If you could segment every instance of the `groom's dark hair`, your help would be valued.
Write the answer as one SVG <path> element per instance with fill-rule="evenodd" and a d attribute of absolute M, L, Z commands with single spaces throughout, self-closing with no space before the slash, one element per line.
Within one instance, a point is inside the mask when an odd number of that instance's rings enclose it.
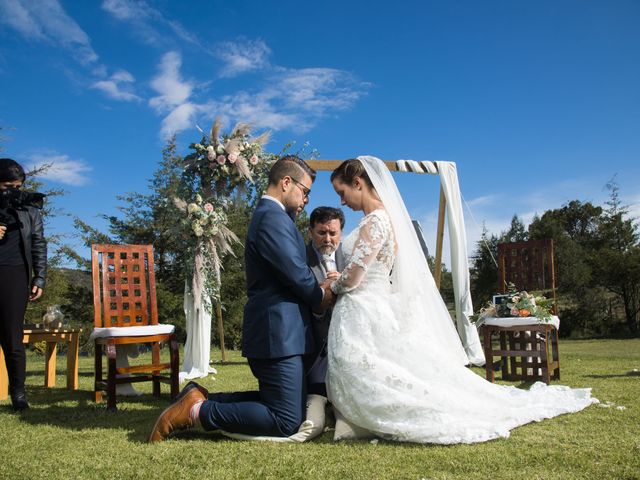
<path fill-rule="evenodd" d="M 343 230 L 345 223 L 345 218 L 342 210 L 337 208 L 324 206 L 321 206 L 314 209 L 310 215 L 309 220 L 310 228 L 312 228 L 318 223 L 322 224 L 336 219 L 340 221 L 340 226 Z"/>
<path fill-rule="evenodd" d="M 314 182 L 317 173 L 305 162 L 297 156 L 293 155 L 288 155 L 280 158 L 274 163 L 270 170 L 268 178 L 270 185 L 277 185 L 280 180 L 286 176 L 293 178 L 298 181 L 300 181 L 303 174 L 309 175 Z"/>

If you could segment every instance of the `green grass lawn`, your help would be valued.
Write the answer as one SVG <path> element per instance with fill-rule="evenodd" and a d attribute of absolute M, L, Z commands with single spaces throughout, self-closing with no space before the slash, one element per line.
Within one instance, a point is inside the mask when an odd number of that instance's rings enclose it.
<path fill-rule="evenodd" d="M 150 384 L 136 384 L 146 394 L 135 399 L 119 398 L 117 413 L 106 413 L 104 405 L 96 405 L 92 400 L 93 358 L 82 358 L 80 364 L 80 391 L 70 392 L 65 389 L 65 357 L 58 357 L 57 388 L 43 388 L 43 357 L 29 353 L 27 379 L 31 409 L 20 415 L 12 413 L 8 400 L 0 404 L 0 479 L 112 478 L 293 479 L 547 479 L 599 478 L 640 479 L 640 339 L 620 340 L 560 341 L 562 384 L 574 387 L 592 387 L 594 396 L 610 408 L 594 405 L 581 412 L 514 429 L 510 438 L 472 445 L 439 446 L 360 441 L 333 444 L 331 431 L 311 442 L 303 444 L 281 444 L 233 441 L 218 435 L 193 431 L 181 432 L 174 439 L 158 444 L 147 444 L 146 439 L 157 416 L 169 403 L 168 386 L 163 385 L 163 397 L 155 398 L 150 395 Z M 217 365 L 218 375 L 203 380 L 202 384 L 213 391 L 252 389 L 256 384 L 239 352 L 230 352 L 228 365 Z M 212 358 L 219 358 L 219 352 L 214 351 Z"/>

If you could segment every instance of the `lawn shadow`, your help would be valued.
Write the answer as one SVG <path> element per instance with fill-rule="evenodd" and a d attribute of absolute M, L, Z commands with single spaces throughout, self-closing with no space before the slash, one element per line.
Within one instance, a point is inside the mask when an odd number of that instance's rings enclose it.
<path fill-rule="evenodd" d="M 117 400 L 117 412 L 107 411 L 106 401 L 97 404 L 94 400 L 94 392 L 85 390 L 70 391 L 65 389 L 51 389 L 43 387 L 29 386 L 28 391 L 28 397 L 31 408 L 20 415 L 20 421 L 36 426 L 50 425 L 70 430 L 80 431 L 94 429 L 121 429 L 129 431 L 129 439 L 137 441 L 145 441 L 157 417 L 170 403 L 168 392 L 159 397 L 154 397 L 150 393 L 135 397 L 128 397 L 120 396 Z M 12 410 L 9 403 L 1 409 Z"/>
<path fill-rule="evenodd" d="M 640 377 L 640 371 L 631 371 L 621 374 L 596 374 L 584 375 L 584 377 L 591 378 L 600 379 L 615 378 L 636 377 Z"/>

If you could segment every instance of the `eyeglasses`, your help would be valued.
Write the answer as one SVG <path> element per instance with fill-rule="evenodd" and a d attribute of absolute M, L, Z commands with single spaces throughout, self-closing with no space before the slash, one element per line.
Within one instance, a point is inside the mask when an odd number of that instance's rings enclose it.
<path fill-rule="evenodd" d="M 292 177 L 290 177 L 293 182 L 299 187 L 303 194 L 305 198 L 309 197 L 311 193 L 311 189 L 310 189 L 300 182 Z"/>

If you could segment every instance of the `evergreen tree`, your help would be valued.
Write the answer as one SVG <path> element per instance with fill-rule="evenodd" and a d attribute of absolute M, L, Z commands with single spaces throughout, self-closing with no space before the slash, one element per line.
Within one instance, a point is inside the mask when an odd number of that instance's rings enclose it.
<path fill-rule="evenodd" d="M 500 236 L 500 242 L 515 242 L 524 241 L 528 240 L 528 233 L 526 228 L 524 224 L 517 214 L 514 214 L 511 221 L 510 228 Z"/>
<path fill-rule="evenodd" d="M 638 313 L 640 309 L 640 247 L 638 243 L 639 237 L 635 220 L 628 218 L 628 207 L 622 204 L 619 194 L 619 188 L 616 182 L 612 180 L 607 185 L 610 195 L 601 225 L 599 237 L 601 244 L 594 259 L 596 273 L 603 286 L 618 297 L 622 303 L 627 327 L 632 334 L 638 334 Z"/>
<path fill-rule="evenodd" d="M 481 238 L 476 244 L 476 250 L 472 257 L 471 268 L 471 292 L 475 307 L 477 309 L 492 300 L 492 296 L 498 291 L 498 269 L 496 263 L 498 238 L 495 234 L 491 236 L 483 224 Z"/>

